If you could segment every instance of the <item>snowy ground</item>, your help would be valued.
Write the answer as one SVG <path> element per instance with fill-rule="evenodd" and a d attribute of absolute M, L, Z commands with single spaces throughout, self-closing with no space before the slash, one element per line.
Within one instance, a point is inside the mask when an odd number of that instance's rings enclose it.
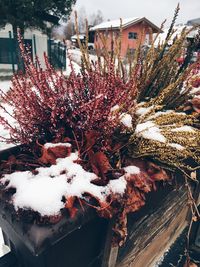
<path fill-rule="evenodd" d="M 71 71 L 71 68 L 69 58 L 65 59 L 67 60 L 66 69 L 66 71 L 62 72 L 65 74 L 63 75 L 69 76 Z M 72 63 L 73 67 L 74 70 L 76 74 L 80 73 L 80 68 L 81 68 L 79 63 L 77 63 L 73 61 Z"/>
<path fill-rule="evenodd" d="M 80 66 L 81 64 L 81 55 L 82 55 L 80 50 L 78 49 L 71 49 L 67 51 L 69 52 L 69 53 L 73 62 L 74 62 Z M 91 55 L 89 56 L 91 61 L 95 61 L 97 60 L 97 56 L 93 55 Z"/>
<path fill-rule="evenodd" d="M 9 89 L 11 85 L 11 82 L 9 81 L 0 81 L 0 88 L 3 92 L 7 92 Z"/>
<path fill-rule="evenodd" d="M 7 92 L 9 89 L 11 85 L 11 81 L 0 81 L 0 88 L 3 92 Z M 5 138 L 8 136 L 8 131 L 4 129 L 4 128 L 1 124 L 0 127 L 0 136 L 1 136 Z M 10 144 L 6 144 L 5 142 L 0 142 L 0 151 L 8 148 L 14 146 Z M 10 118 L 6 115 L 5 114 L 1 109 L 0 112 L 0 116 L 6 117 L 10 122 Z M 10 112 L 10 109 L 7 105 L 7 108 Z M 1 104 L 1 99 L 0 102 Z"/>
<path fill-rule="evenodd" d="M 9 251 L 7 247 L 5 247 L 2 234 L 1 229 L 0 230 L 0 257 L 7 253 Z M 7 92 L 8 91 L 11 84 L 11 82 L 9 81 L 0 81 L 0 88 L 3 92 Z M 3 135 L 1 136 L 6 137 L 8 134 L 8 132 L 4 129 L 2 125 L 0 125 L 0 135 Z M 2 142 L 0 142 L 0 150 L 2 150 L 7 148 L 11 145 L 6 144 Z M 1 114 L 4 112 L 0 112 L 0 116 L 4 114 Z"/>

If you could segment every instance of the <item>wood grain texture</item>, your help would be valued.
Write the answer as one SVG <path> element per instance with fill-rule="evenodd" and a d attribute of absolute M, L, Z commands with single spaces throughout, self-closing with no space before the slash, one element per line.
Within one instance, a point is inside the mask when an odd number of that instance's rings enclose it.
<path fill-rule="evenodd" d="M 163 254 L 171 245 L 187 225 L 187 221 L 186 219 L 188 211 L 187 198 L 187 194 L 186 189 L 183 187 L 175 191 L 170 192 L 161 202 L 159 206 L 153 210 L 149 211 L 145 216 L 135 223 L 134 222 L 129 230 L 128 238 L 124 246 L 119 251 L 118 259 L 116 267 L 153 267 L 155 264 Z"/>

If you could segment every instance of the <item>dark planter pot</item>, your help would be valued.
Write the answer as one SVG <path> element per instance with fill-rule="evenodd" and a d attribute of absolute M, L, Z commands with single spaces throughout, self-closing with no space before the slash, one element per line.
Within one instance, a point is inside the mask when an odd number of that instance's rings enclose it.
<path fill-rule="evenodd" d="M 68 219 L 64 219 L 55 225 L 49 226 L 42 226 L 16 221 L 2 206 L 1 209 L 0 224 L 3 230 L 5 243 L 10 247 L 12 252 L 16 255 L 20 267 L 64 267 L 69 266 L 73 267 L 94 266 L 101 266 L 101 258 L 106 234 L 107 224 L 105 220 L 97 218 L 89 212 L 83 213 L 79 213 L 74 220 Z"/>
<path fill-rule="evenodd" d="M 50 225 L 39 225 L 21 220 L 14 215 L 15 214 L 7 203 L 0 202 L 0 225 L 2 229 L 5 243 L 7 245 L 11 248 L 12 255 L 15 255 L 17 259 L 19 267 L 96 267 L 101 266 L 104 245 L 106 236 L 108 221 L 100 218 L 96 215 L 95 211 L 89 208 L 84 211 L 80 210 L 78 212 L 74 219 L 70 219 L 68 215 L 58 222 L 58 223 Z M 0 152 L 0 160 L 6 159 L 10 155 L 18 153 L 20 151 L 20 147 L 15 148 Z M 1 266 L 12 266 L 18 267 L 15 265 L 0 265 Z"/>
<path fill-rule="evenodd" d="M 80 209 L 74 219 L 70 219 L 69 216 L 64 216 L 58 223 L 50 225 L 39 225 L 29 221 L 19 220 L 11 206 L 4 202 L 0 202 L 0 225 L 3 231 L 5 243 L 11 248 L 10 260 L 8 259 L 8 264 L 1 265 L 0 260 L 0 267 L 104 267 L 129 267 L 127 266 L 141 267 L 146 266 L 151 267 L 155 266 L 155 264 L 169 247 L 182 232 L 188 224 L 189 213 L 187 191 L 184 186 L 175 186 L 157 184 L 157 192 L 150 192 L 146 198 L 146 205 L 137 212 L 128 215 L 128 235 L 125 244 L 121 247 L 112 247 L 112 227 L 115 222 L 114 219 L 109 222 L 106 220 L 98 217 L 94 209 L 86 208 L 84 211 Z M 17 147 L 0 153 L 0 159 L 2 160 L 13 154 L 19 153 L 21 148 Z M 195 187 L 196 197 L 199 197 L 199 189 Z M 4 263 L 7 259 L 4 256 Z M 19 263 L 16 265 L 16 258 Z"/>

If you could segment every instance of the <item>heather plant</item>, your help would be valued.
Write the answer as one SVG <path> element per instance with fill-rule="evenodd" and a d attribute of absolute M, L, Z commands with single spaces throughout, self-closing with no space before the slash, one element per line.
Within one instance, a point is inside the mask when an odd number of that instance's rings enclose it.
<path fill-rule="evenodd" d="M 157 181 L 169 180 L 172 171 L 181 170 L 188 178 L 190 172 L 199 168 L 200 158 L 200 131 L 198 127 L 199 122 L 196 114 L 184 114 L 185 105 L 191 97 L 188 81 L 192 73 L 198 66 L 198 62 L 190 64 L 186 55 L 185 61 L 181 65 L 176 60 L 185 44 L 185 41 L 188 31 L 184 30 L 169 49 L 168 42 L 173 32 L 173 27 L 178 11 L 178 7 L 165 42 L 156 48 L 154 42 L 145 54 L 140 44 L 127 72 L 120 56 L 120 40 L 115 40 L 118 44 L 111 53 L 105 49 L 104 53 L 97 55 L 97 62 L 91 62 L 86 46 L 79 44 L 82 52 L 82 68 L 80 73 L 76 74 L 71 60 L 71 74 L 67 77 L 56 72 L 45 57 L 46 69 L 42 69 L 38 60 L 35 66 L 20 37 L 19 41 L 26 72 L 24 75 L 14 75 L 10 93 L 1 95 L 3 101 L 13 107 L 13 117 L 17 123 L 14 128 L 5 118 L 0 118 L 0 122 L 4 124 L 10 131 L 10 138 L 6 141 L 25 144 L 32 150 L 36 147 L 42 147 L 40 152 L 41 156 L 36 162 L 54 165 L 62 152 L 67 150 L 67 155 L 78 150 L 78 157 L 77 162 L 81 163 L 85 170 L 93 171 L 98 177 L 90 183 L 106 187 L 114 180 L 125 179 L 126 187 L 123 195 L 112 192 L 103 200 L 91 193 L 83 192 L 82 195 L 66 197 L 65 206 L 73 217 L 76 212 L 75 203 L 77 199 L 81 205 L 86 204 L 96 209 L 100 215 L 108 218 L 117 215 L 117 225 L 114 229 L 118 243 L 126 237 L 126 217 L 127 213 L 136 211 L 145 204 L 145 194 L 155 189 Z M 51 148 L 45 148 L 45 144 L 49 142 L 57 144 L 56 152 Z M 64 142 L 69 142 L 71 151 L 63 145 Z M 127 115 L 130 120 L 128 124 L 123 122 Z M 91 204 L 88 200 L 88 194 L 91 200 L 97 204 Z M 4 104 L 0 106 L 6 111 Z"/>
<path fill-rule="evenodd" d="M 46 69 L 42 69 L 38 60 L 36 66 L 32 61 L 28 51 L 24 46 L 20 36 L 20 47 L 25 66 L 26 73 L 23 75 L 18 74 L 13 77 L 12 83 L 12 87 L 7 95 L 3 94 L 1 96 L 2 100 L 10 104 L 13 108 L 13 112 L 12 116 L 17 123 L 17 127 L 11 126 L 7 120 L 1 117 L 1 121 L 6 127 L 10 129 L 10 137 L 7 141 L 15 143 L 28 144 L 32 144 L 37 142 L 42 143 L 53 141 L 61 142 L 66 138 L 75 138 L 78 142 L 83 143 L 87 133 L 93 131 L 98 133 L 97 135 L 101 136 L 101 141 L 106 143 L 106 138 L 110 138 L 116 129 L 119 119 L 116 111 L 113 117 L 112 108 L 117 105 L 121 107 L 122 112 L 135 105 L 132 100 L 128 95 L 134 91 L 134 84 L 132 80 L 126 81 L 122 80 L 119 74 L 115 72 L 112 62 L 109 63 L 106 75 L 103 75 L 98 64 L 93 64 L 92 68 L 86 71 L 83 67 L 81 74 L 76 74 L 71 63 L 71 73 L 69 77 L 65 77 L 62 73 L 58 74 L 49 63 L 45 55 Z"/>

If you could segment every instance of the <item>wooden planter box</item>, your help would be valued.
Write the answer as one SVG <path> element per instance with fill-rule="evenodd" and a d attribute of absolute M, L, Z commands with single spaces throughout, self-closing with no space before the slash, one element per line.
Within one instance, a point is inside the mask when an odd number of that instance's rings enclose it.
<path fill-rule="evenodd" d="M 0 203 L 0 225 L 3 231 L 5 242 L 16 256 L 21 267 L 126 267 L 145 267 L 143 266 L 153 267 L 162 255 L 171 245 L 185 228 L 188 223 L 187 219 L 188 217 L 187 192 L 184 186 L 175 188 L 171 186 L 162 186 L 155 192 L 148 194 L 146 204 L 141 210 L 128 216 L 128 235 L 127 240 L 123 247 L 113 247 L 111 243 L 112 235 L 112 227 L 114 220 L 108 221 L 97 216 L 94 210 L 89 208 L 84 212 L 80 209 L 75 219 L 64 218 L 59 222 L 53 225 L 38 225 L 20 221 L 11 213 L 6 204 Z M 17 153 L 18 148 L 0 152 L 1 159 L 5 159 L 11 153 Z"/>

